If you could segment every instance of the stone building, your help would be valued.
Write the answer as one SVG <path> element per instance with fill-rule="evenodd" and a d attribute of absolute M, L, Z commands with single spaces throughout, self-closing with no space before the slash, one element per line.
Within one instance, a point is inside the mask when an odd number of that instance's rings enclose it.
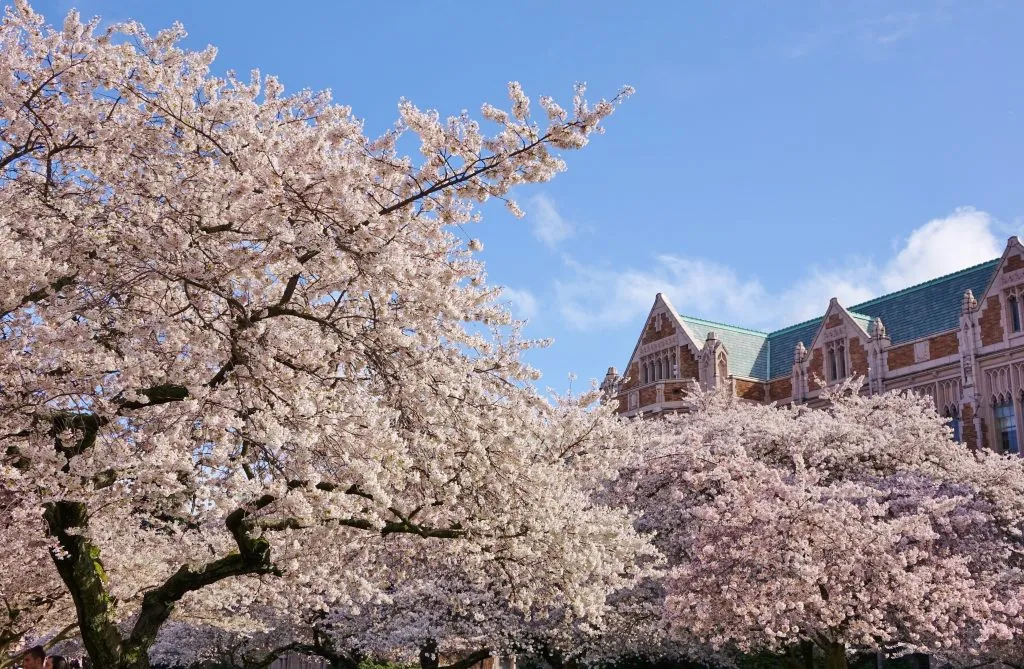
<path fill-rule="evenodd" d="M 949 418 L 956 438 L 971 446 L 1017 453 L 1024 437 L 1021 415 L 1024 399 L 1024 334 L 1021 309 L 1024 298 L 1024 246 L 1016 236 L 1010 238 L 1000 258 L 855 305 L 844 306 L 833 297 L 821 317 L 767 333 L 679 314 L 664 295 L 658 294 L 621 378 L 611 367 L 601 387 L 619 402 L 618 410 L 628 416 L 681 409 L 686 388 L 696 382 L 707 388 L 726 387 L 741 398 L 762 403 L 816 403 L 823 387 L 853 376 L 863 376 L 865 394 L 902 388 L 932 396 L 940 414 Z"/>

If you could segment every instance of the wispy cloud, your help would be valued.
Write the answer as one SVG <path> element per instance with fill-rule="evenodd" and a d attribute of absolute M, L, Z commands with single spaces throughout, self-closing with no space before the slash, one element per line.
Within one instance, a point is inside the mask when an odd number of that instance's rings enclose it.
<path fill-rule="evenodd" d="M 813 267 L 787 287 L 775 292 L 766 289 L 754 272 L 746 272 L 706 259 L 667 254 L 655 256 L 653 266 L 642 269 L 593 267 L 569 259 L 565 260 L 571 276 L 554 284 L 561 316 L 569 327 L 584 330 L 596 330 L 631 323 L 649 309 L 657 292 L 666 293 L 676 308 L 685 313 L 744 326 L 771 329 L 822 315 L 832 296 L 847 306 L 997 257 L 1002 252 L 1004 241 L 997 234 L 998 223 L 986 212 L 963 207 L 948 216 L 925 223 L 896 245 L 892 256 L 880 263 L 870 259 L 848 258 L 829 268 Z"/>
<path fill-rule="evenodd" d="M 523 289 L 515 289 L 504 287 L 502 289 L 502 298 L 508 302 L 512 314 L 516 319 L 523 320 L 531 320 L 538 314 L 538 302 L 536 297 L 529 290 Z"/>
<path fill-rule="evenodd" d="M 575 235 L 576 231 L 576 226 L 561 215 L 552 199 L 544 194 L 537 194 L 530 198 L 526 215 L 528 221 L 532 226 L 534 236 L 550 248 L 554 248 L 563 241 Z"/>
<path fill-rule="evenodd" d="M 800 35 L 784 48 L 785 56 L 794 59 L 801 58 L 818 52 L 842 49 L 852 49 L 862 52 L 866 50 L 873 53 L 914 36 L 930 25 L 938 23 L 948 18 L 946 10 L 940 8 L 930 12 L 892 12 L 879 16 L 864 17 L 823 26 Z"/>

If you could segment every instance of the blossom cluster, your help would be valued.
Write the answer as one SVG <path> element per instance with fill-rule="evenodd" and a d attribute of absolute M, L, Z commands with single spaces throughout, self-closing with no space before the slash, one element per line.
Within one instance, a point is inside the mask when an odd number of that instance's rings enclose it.
<path fill-rule="evenodd" d="M 670 563 L 665 583 L 664 616 L 677 636 L 718 649 L 779 651 L 806 640 L 827 651 L 937 652 L 952 657 L 981 656 L 1021 635 L 1020 602 L 1024 578 L 1018 561 L 1024 464 L 1017 458 L 973 451 L 955 441 L 929 401 L 912 394 L 861 395 L 855 382 L 828 392 L 826 408 L 760 406 L 717 393 L 694 392 L 692 412 L 663 420 L 656 436 L 648 441 L 644 466 L 622 479 L 621 492 L 642 513 L 639 528 L 657 533 L 657 544 Z"/>
<path fill-rule="evenodd" d="M 278 79 L 255 72 L 247 80 L 212 73 L 215 50 L 186 51 L 180 25 L 153 35 L 134 22 L 102 26 L 70 12 L 61 28 L 48 27 L 24 0 L 17 1 L 0 24 L 0 270 L 0 481 L 12 512 L 3 534 L 14 551 L 0 571 L 22 579 L 1 585 L 11 601 L 58 600 L 11 625 L 16 644 L 28 626 L 78 624 L 82 642 L 98 666 L 147 667 L 147 654 L 167 625 L 216 621 L 213 631 L 257 633 L 275 619 L 298 638 L 325 620 L 336 627 L 361 607 L 437 600 L 456 613 L 482 600 L 501 600 L 516 615 L 542 617 L 553 607 L 583 619 L 600 619 L 607 591 L 630 579 L 637 557 L 652 550 L 625 511 L 599 503 L 593 494 L 616 475 L 632 451 L 632 429 L 595 404 L 597 394 L 551 400 L 532 385 L 538 375 L 520 357 L 530 346 L 473 255 L 482 245 L 459 236 L 480 204 L 521 184 L 548 180 L 565 167 L 557 151 L 583 148 L 624 95 L 590 106 L 578 86 L 571 113 L 546 100 L 547 120 L 535 123 L 520 85 L 510 84 L 511 113 L 484 106 L 486 127 L 466 115 L 445 119 L 403 100 L 394 130 L 371 139 L 351 111 L 318 92 L 286 93 Z M 416 158 L 398 153 L 409 140 L 419 145 Z M 446 590 L 448 569 L 462 585 Z"/>

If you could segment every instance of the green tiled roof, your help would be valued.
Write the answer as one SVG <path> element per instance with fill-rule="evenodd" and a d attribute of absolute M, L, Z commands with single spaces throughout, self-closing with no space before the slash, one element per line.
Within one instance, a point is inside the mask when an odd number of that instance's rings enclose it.
<path fill-rule="evenodd" d="M 849 307 L 850 315 L 865 331 L 869 331 L 870 322 L 880 316 L 893 345 L 957 328 L 963 294 L 969 288 L 979 300 L 986 290 L 1000 259 L 995 259 L 957 272 Z M 736 375 L 766 380 L 790 374 L 796 345 L 800 341 L 809 347 L 823 322 L 821 317 L 768 333 L 745 329 L 686 316 L 679 316 L 697 339 L 696 344 L 702 346 L 708 331 L 714 330 L 729 352 L 729 372 Z"/>
<path fill-rule="evenodd" d="M 869 329 L 870 324 L 873 319 L 872 317 L 864 314 L 857 313 L 851 310 L 849 310 L 850 315 L 854 321 L 858 323 L 866 333 Z"/>
<path fill-rule="evenodd" d="M 807 347 L 811 344 L 819 329 L 824 318 L 819 317 L 815 319 L 773 332 L 769 336 L 767 344 L 770 348 L 772 358 L 768 378 L 790 375 L 794 359 L 794 354 L 797 343 L 802 341 Z"/>
<path fill-rule="evenodd" d="M 970 288 L 977 299 L 981 299 L 1000 260 L 995 259 L 928 282 L 916 285 L 851 307 L 850 309 L 874 318 L 880 316 L 893 344 L 920 338 L 939 332 L 958 328 L 963 293 Z"/>
<path fill-rule="evenodd" d="M 741 376 L 759 378 L 764 378 L 768 368 L 768 349 L 765 344 L 767 333 L 744 329 L 733 326 L 681 315 L 684 324 L 694 337 L 698 346 L 702 346 L 709 332 L 714 331 L 719 340 L 724 344 L 728 352 L 729 373 Z"/>

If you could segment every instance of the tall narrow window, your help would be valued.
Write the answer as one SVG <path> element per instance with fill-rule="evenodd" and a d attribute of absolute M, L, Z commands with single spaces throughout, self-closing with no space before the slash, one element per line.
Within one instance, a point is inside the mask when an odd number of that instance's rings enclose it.
<path fill-rule="evenodd" d="M 836 357 L 834 349 L 829 348 L 827 354 L 828 352 L 828 362 L 829 380 L 832 381 L 836 380 L 838 378 Z"/>
<path fill-rule="evenodd" d="M 1008 309 L 1010 313 L 1012 329 L 1015 332 L 1021 332 L 1021 316 L 1018 301 L 1016 296 L 1011 295 L 1008 300 Z"/>
<path fill-rule="evenodd" d="M 839 372 L 838 378 L 844 378 L 847 376 L 846 369 L 845 349 L 844 345 L 840 344 L 837 349 L 836 354 L 837 361 Z"/>
<path fill-rule="evenodd" d="M 962 442 L 962 423 L 957 410 L 955 407 L 949 407 L 944 413 L 944 415 L 947 419 L 947 426 L 950 427 L 953 433 L 953 440 L 956 442 Z"/>
<path fill-rule="evenodd" d="M 659 380 L 662 379 L 663 370 L 662 369 L 662 363 L 660 359 L 655 363 L 655 368 L 656 372 L 655 376 L 655 380 Z"/>
<path fill-rule="evenodd" d="M 1002 448 L 1002 452 L 1015 454 L 1019 453 L 1019 448 L 1017 440 L 1015 408 L 1013 400 L 1007 399 L 994 407 L 994 414 L 997 433 L 1000 444 Z"/>
<path fill-rule="evenodd" d="M 649 382 L 649 374 L 648 365 L 645 361 L 642 364 L 642 383 L 645 384 Z"/>

